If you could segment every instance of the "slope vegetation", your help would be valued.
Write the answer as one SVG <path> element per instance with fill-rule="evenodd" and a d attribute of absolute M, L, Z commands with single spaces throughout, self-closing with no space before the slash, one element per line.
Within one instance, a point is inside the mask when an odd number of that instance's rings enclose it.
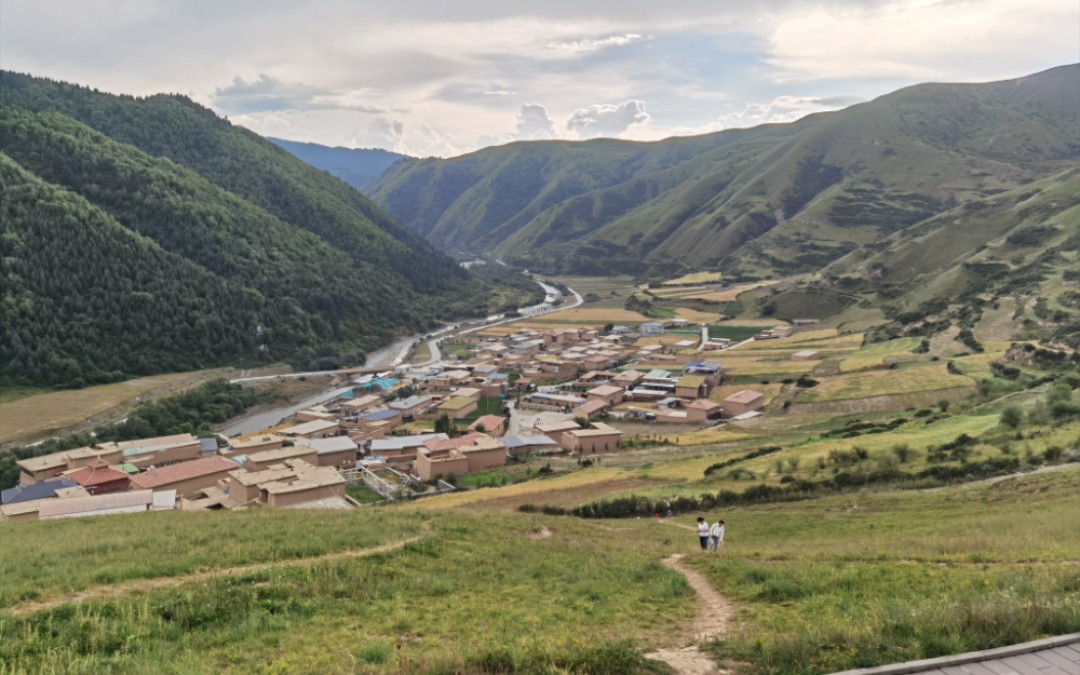
<path fill-rule="evenodd" d="M 492 296 L 493 282 L 475 278 L 420 237 L 401 227 L 354 189 L 180 96 L 160 96 L 138 99 L 0 71 L 0 143 L 3 201 L 4 293 L 0 319 L 4 382 L 77 385 L 127 376 L 235 362 L 289 359 L 301 364 L 361 361 L 363 352 L 388 341 L 401 330 L 425 330 L 442 317 L 483 314 L 491 309 L 474 298 Z"/>
<path fill-rule="evenodd" d="M 405 155 L 378 149 L 353 149 L 341 147 L 330 147 L 313 143 L 307 143 L 268 137 L 267 140 L 284 149 L 309 164 L 339 178 L 356 189 L 362 189 L 389 166 L 405 158 Z"/>
<path fill-rule="evenodd" d="M 983 84 L 930 84 L 911 87 L 841 111 L 810 116 L 795 123 L 647 143 L 613 141 L 518 143 L 447 160 L 411 160 L 392 165 L 367 190 L 403 223 L 442 247 L 485 251 L 538 268 L 584 274 L 641 271 L 643 262 L 659 274 L 706 267 L 747 275 L 815 270 L 863 245 L 957 206 L 1052 175 L 1074 165 L 1080 151 L 1080 133 L 1076 121 L 1080 103 L 1080 65 L 1069 65 L 1015 80 Z"/>

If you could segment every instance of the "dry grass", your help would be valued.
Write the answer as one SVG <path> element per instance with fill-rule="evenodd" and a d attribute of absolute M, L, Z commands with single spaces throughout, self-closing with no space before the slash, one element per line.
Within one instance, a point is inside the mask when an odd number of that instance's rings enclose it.
<path fill-rule="evenodd" d="M 725 398 L 743 390 L 750 389 L 764 394 L 766 406 L 779 394 L 784 385 L 778 382 L 765 385 L 761 384 L 726 384 L 716 387 L 710 392 L 709 399 L 717 402 L 721 402 Z"/>
<path fill-rule="evenodd" d="M 593 468 L 560 476 L 495 488 L 486 488 L 449 494 L 417 501 L 409 507 L 424 510 L 436 510 L 474 504 L 491 500 L 530 495 L 536 495 L 552 491 L 563 491 L 593 485 L 608 484 L 614 481 L 626 481 L 634 477 L 621 470 L 606 468 Z"/>
<path fill-rule="evenodd" d="M 721 281 L 723 275 L 719 272 L 697 272 L 684 275 L 675 279 L 664 281 L 663 285 L 667 286 L 672 285 L 680 285 L 714 283 Z"/>
<path fill-rule="evenodd" d="M 675 314 L 676 318 L 685 319 L 693 323 L 702 323 L 717 324 L 721 314 L 705 312 L 693 309 L 680 307 L 676 309 Z"/>
<path fill-rule="evenodd" d="M 850 372 L 887 365 L 891 361 L 890 357 L 905 354 L 911 355 L 911 350 L 917 347 L 922 339 L 917 337 L 906 337 L 868 345 L 851 354 L 841 362 L 841 371 Z"/>
<path fill-rule="evenodd" d="M 893 370 L 876 371 L 835 377 L 822 378 L 819 385 L 801 395 L 797 400 L 801 403 L 858 399 L 880 396 L 971 387 L 976 383 L 971 377 L 950 374 L 945 364 L 936 364 Z"/>
<path fill-rule="evenodd" d="M 715 302 L 733 302 L 741 295 L 747 292 L 774 285 L 778 282 L 772 281 L 765 281 L 748 284 L 744 284 L 721 290 L 708 292 L 690 296 L 686 299 L 697 299 Z"/>
<path fill-rule="evenodd" d="M 89 429 L 120 415 L 128 408 L 135 405 L 140 396 L 144 400 L 193 387 L 229 371 L 218 369 L 145 377 L 112 384 L 89 387 L 78 390 L 63 390 L 33 395 L 2 404 L 2 423 L 0 427 L 0 443 L 29 442 L 68 429 Z"/>
<path fill-rule="evenodd" d="M 729 428 L 724 428 L 720 429 L 711 429 L 694 432 L 677 436 L 672 444 L 681 447 L 742 441 L 753 437 L 753 434 L 743 431 L 736 431 Z"/>

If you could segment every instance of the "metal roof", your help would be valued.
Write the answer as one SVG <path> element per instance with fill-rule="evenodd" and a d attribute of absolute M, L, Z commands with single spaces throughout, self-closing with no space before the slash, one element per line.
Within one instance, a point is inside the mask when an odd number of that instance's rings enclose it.
<path fill-rule="evenodd" d="M 395 418 L 401 415 L 400 411 L 396 410 L 377 410 L 360 415 L 361 418 L 368 421 L 383 421 Z"/>
<path fill-rule="evenodd" d="M 557 442 L 542 434 L 531 434 L 529 435 L 506 436 L 501 439 L 504 445 L 509 449 L 528 446 L 543 446 L 550 447 L 559 445 Z"/>
<path fill-rule="evenodd" d="M 0 503 L 7 505 L 31 500 L 53 498 L 57 490 L 78 486 L 76 482 L 67 478 L 56 479 L 26 486 L 17 486 L 0 492 Z"/>

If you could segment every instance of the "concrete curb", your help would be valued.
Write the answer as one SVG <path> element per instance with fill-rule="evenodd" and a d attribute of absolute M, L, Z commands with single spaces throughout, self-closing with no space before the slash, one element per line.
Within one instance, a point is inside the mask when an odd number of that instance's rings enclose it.
<path fill-rule="evenodd" d="M 1073 633 L 1015 645 L 948 656 L 877 667 L 843 671 L 833 675 L 903 675 L 970 663 L 1009 657 L 1062 646 L 1080 642 L 1080 633 Z"/>

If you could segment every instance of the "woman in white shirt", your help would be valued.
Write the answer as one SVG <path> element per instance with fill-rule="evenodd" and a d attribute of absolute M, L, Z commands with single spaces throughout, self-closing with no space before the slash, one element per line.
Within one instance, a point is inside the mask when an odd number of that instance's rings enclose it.
<path fill-rule="evenodd" d="M 698 517 L 697 522 L 697 530 L 700 542 L 701 548 L 704 551 L 708 550 L 708 546 L 710 533 L 710 528 L 704 517 Z"/>

